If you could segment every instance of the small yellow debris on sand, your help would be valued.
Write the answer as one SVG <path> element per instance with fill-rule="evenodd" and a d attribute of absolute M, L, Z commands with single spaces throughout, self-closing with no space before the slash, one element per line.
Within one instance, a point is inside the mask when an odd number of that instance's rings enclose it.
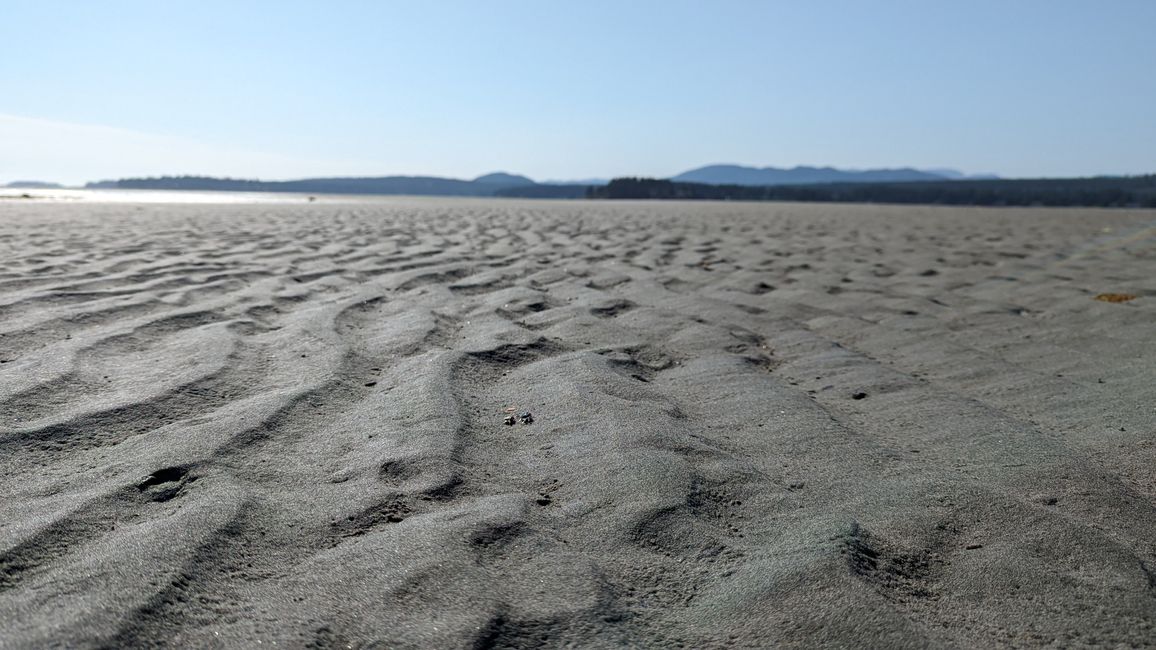
<path fill-rule="evenodd" d="M 1138 297 L 1134 294 L 1112 293 L 1102 293 L 1095 296 L 1094 299 L 1100 301 L 1114 303 L 1121 303 L 1133 300 Z"/>

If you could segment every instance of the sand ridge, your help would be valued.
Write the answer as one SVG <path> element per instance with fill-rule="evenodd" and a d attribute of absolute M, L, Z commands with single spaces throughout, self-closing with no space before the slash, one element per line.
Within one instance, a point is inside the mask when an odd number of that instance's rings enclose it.
<path fill-rule="evenodd" d="M 929 647 L 1151 646 L 1156 635 L 1156 444 L 1154 438 L 1156 212 L 704 203 L 644 203 L 393 199 L 315 205 L 0 205 L 0 647 L 354 647 Z M 505 425 L 505 415 L 523 410 L 534 422 Z M 1093 299 L 1105 292 L 1133 295 L 1126 303 Z"/>

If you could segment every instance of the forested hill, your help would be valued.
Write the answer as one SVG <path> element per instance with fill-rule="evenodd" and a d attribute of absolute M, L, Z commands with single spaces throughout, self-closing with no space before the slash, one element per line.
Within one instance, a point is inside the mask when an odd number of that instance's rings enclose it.
<path fill-rule="evenodd" d="M 202 191 L 273 192 L 332 194 L 432 195 L 443 196 L 492 196 L 506 187 L 534 186 L 534 182 L 524 177 L 505 174 L 490 174 L 473 180 L 465 180 L 437 177 L 409 176 L 334 178 L 320 178 L 285 181 L 263 181 L 194 176 L 135 178 L 88 183 L 86 189 L 136 189 Z"/>
<path fill-rule="evenodd" d="M 1156 207 L 1156 174 L 1142 176 L 1053 179 L 930 181 L 879 183 L 844 183 L 777 186 L 714 185 L 643 178 L 619 178 L 602 187 L 590 187 L 587 192 L 588 198 L 629 199 L 677 199 L 878 203 L 1009 206 Z"/>

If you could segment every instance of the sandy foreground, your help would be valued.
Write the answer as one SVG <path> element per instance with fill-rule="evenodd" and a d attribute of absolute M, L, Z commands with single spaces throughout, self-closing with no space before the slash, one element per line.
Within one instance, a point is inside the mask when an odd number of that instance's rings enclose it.
<path fill-rule="evenodd" d="M 617 648 L 622 647 L 1153 647 L 1156 638 L 1156 211 L 1020 210 L 818 205 L 386 199 L 346 203 L 219 205 L 8 203 L 0 204 L 0 648 L 129 647 Z M 1126 303 L 1094 300 L 1107 291 L 1137 296 Z"/>

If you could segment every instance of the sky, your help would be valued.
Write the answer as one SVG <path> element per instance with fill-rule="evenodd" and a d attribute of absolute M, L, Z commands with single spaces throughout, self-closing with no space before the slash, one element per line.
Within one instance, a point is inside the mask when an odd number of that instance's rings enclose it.
<path fill-rule="evenodd" d="M 0 0 L 0 182 L 31 179 L 71 183 L 129 176 L 192 174 L 271 179 L 351 175 L 436 175 L 466 178 L 501 169 L 543 180 L 637 175 L 663 177 L 713 162 L 785 167 L 805 164 L 857 169 L 889 167 L 948 168 L 1013 177 L 1156 173 L 1156 0 L 755 1 L 747 0 L 487 1 L 118 1 Z"/>

